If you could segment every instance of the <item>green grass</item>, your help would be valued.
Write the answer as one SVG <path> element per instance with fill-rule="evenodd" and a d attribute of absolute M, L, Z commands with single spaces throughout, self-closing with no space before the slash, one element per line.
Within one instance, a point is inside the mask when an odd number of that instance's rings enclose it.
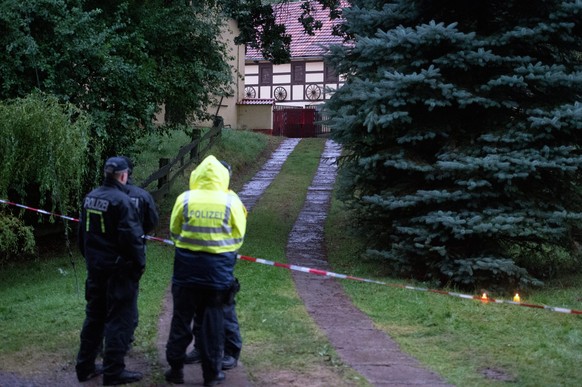
<path fill-rule="evenodd" d="M 579 366 L 582 360 L 582 317 L 511 305 L 485 303 L 448 296 L 352 281 L 343 281 L 343 285 L 355 304 L 373 319 L 376 325 L 397 341 L 403 349 L 440 374 L 453 384 L 461 386 L 488 386 L 500 384 L 499 380 L 488 379 L 482 374 L 488 369 L 497 371 L 520 386 L 567 386 L 582 385 L 582 372 Z M 411 281 L 394 280 L 375 262 L 362 262 L 359 257 L 365 246 L 354 236 L 346 233 L 350 225 L 349 215 L 338 201 L 334 201 L 326 228 L 326 234 L 329 258 L 335 270 L 389 283 L 422 286 Z M 550 283 L 543 289 L 522 296 L 525 302 L 578 309 L 582 309 L 581 291 L 582 275 L 554 284 Z"/>
<path fill-rule="evenodd" d="M 73 362 L 79 343 L 79 334 L 84 318 L 84 283 L 86 276 L 85 264 L 77 253 L 74 261 L 76 269 L 74 271 L 70 260 L 64 256 L 48 257 L 33 263 L 5 266 L 0 273 L 0 354 L 0 362 L 10 369 L 14 367 L 25 369 L 43 357 L 60 358 L 63 365 Z M 160 301 L 168 285 L 171 273 L 172 251 L 164 246 L 150 245 L 148 249 L 147 271 L 140 284 L 139 308 L 140 312 L 140 324 L 136 333 L 137 339 L 135 349 L 149 356 L 155 352 L 155 337 L 157 330 L 157 319 L 160 309 Z"/>
<path fill-rule="evenodd" d="M 133 178 L 135 183 L 138 184 L 145 180 L 151 173 L 159 169 L 159 158 L 174 158 L 180 148 L 191 142 L 190 137 L 184 131 L 176 130 L 164 135 L 153 133 L 137 141 L 135 147 L 135 152 L 139 154 L 133 158 L 134 165 Z"/>
<path fill-rule="evenodd" d="M 243 290 L 238 295 L 238 308 L 245 341 L 251 343 L 248 352 L 245 347 L 245 362 L 252 368 L 263 368 L 301 360 L 302 356 L 292 355 L 305 352 L 305 338 L 314 336 L 313 327 L 302 322 L 308 318 L 297 295 L 289 272 L 271 267 L 242 261 L 237 264 L 235 273 L 240 280 Z M 295 218 L 301 209 L 305 197 L 306 189 L 310 183 L 318 163 L 322 142 L 302 141 L 289 159 L 295 158 L 295 162 L 288 160 L 281 172 L 249 215 L 247 233 L 241 254 L 253 256 L 281 262 L 285 262 L 285 249 L 288 235 L 291 230 Z M 291 351 L 291 356 L 284 356 L 287 351 Z M 291 365 L 283 364 L 286 368 Z M 295 189 L 289 190 L 292 185 Z"/>

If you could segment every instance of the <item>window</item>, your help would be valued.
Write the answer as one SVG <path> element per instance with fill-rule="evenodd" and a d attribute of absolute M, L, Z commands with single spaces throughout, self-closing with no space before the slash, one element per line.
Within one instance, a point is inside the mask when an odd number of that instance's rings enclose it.
<path fill-rule="evenodd" d="M 259 65 L 259 76 L 260 74 L 259 83 L 261 85 L 271 85 L 272 83 L 272 65 L 270 64 Z"/>
<path fill-rule="evenodd" d="M 301 62 L 299 63 L 292 63 L 292 83 L 295 84 L 301 84 L 305 83 L 305 63 Z"/>

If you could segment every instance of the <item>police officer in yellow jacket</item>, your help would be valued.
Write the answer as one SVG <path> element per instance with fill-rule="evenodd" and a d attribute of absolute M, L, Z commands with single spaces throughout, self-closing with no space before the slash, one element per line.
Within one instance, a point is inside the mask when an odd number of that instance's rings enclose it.
<path fill-rule="evenodd" d="M 229 292 L 235 279 L 233 273 L 237 252 L 242 245 L 246 229 L 246 209 L 236 194 L 228 189 L 230 177 L 228 169 L 212 155 L 205 158 L 190 175 L 190 189 L 178 196 L 173 208 L 170 224 L 171 236 L 176 246 L 172 281 L 173 313 L 169 337 L 166 349 L 166 358 L 171 368 L 165 374 L 166 381 L 178 384 L 184 383 L 183 370 L 187 347 L 192 340 L 191 324 L 195 311 L 202 314 L 202 320 L 200 349 L 202 357 L 202 368 L 205 386 L 211 386 L 221 382 L 225 377 L 221 370 L 222 365 L 224 338 L 223 307 L 228 300 Z"/>

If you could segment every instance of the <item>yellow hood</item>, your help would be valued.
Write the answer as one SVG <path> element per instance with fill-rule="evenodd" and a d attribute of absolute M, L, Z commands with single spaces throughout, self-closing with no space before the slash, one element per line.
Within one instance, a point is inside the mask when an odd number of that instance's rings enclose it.
<path fill-rule="evenodd" d="M 230 177 L 227 168 L 222 165 L 215 156 L 209 155 L 193 170 L 190 176 L 189 184 L 190 190 L 201 190 L 228 191 Z"/>

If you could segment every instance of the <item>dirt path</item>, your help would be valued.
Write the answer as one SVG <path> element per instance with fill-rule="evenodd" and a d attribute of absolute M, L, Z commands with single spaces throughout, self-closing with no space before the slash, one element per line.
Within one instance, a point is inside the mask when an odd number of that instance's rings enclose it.
<path fill-rule="evenodd" d="M 443 386 L 447 385 L 438 375 L 425 369 L 413 358 L 401 352 L 399 346 L 385 334 L 374 327 L 372 321 L 363 313 L 355 307 L 343 291 L 341 285 L 333 279 L 294 271 L 293 276 L 297 290 L 304 302 L 309 313 L 318 325 L 323 330 L 343 361 L 364 376 L 374 386 L 409 386 L 418 385 Z M 324 227 L 336 175 L 335 159 L 340 155 L 340 147 L 328 139 L 317 172 L 309 189 L 305 203 L 290 235 L 286 251 L 287 260 L 292 264 L 330 271 L 325 252 Z"/>

